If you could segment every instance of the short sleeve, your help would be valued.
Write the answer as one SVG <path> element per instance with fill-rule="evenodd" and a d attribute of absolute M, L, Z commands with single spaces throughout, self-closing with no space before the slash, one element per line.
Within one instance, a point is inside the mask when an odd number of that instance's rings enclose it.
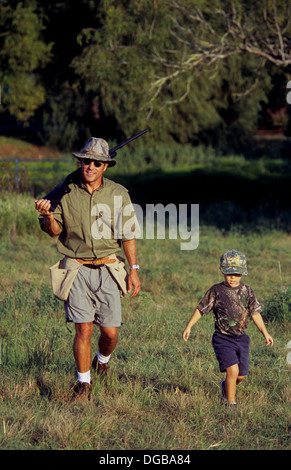
<path fill-rule="evenodd" d="M 203 298 L 200 302 L 197 308 L 201 313 L 203 316 L 203 314 L 207 314 L 213 310 L 215 303 L 215 294 L 212 288 L 210 288 L 206 293 Z"/>
<path fill-rule="evenodd" d="M 250 316 L 252 316 L 258 313 L 260 313 L 262 312 L 262 308 L 253 291 L 249 286 L 248 288 L 248 309 Z"/>

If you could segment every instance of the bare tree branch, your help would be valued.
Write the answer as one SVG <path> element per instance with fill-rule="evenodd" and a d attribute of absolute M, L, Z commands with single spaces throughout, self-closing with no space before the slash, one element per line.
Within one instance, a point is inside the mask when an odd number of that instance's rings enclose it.
<path fill-rule="evenodd" d="M 257 5 L 250 18 L 248 16 L 249 11 L 244 11 L 243 3 L 239 3 L 231 0 L 222 8 L 211 11 L 206 16 L 200 9 L 196 8 L 190 13 L 181 0 L 169 0 L 167 3 L 176 14 L 169 16 L 171 23 L 169 30 L 177 45 L 177 53 L 173 49 L 171 58 L 168 50 L 152 55 L 151 59 L 163 67 L 165 74 L 155 79 L 152 84 L 152 100 L 156 99 L 164 87 L 172 83 L 180 76 L 192 72 L 194 76 L 204 70 L 209 69 L 233 55 L 242 54 L 252 54 L 283 68 L 291 65 L 291 43 L 290 14 L 285 18 L 282 12 L 278 13 L 278 0 L 273 0 L 271 6 L 264 1 L 259 9 Z M 170 102 L 179 102 L 187 97 L 189 90 L 179 98 Z M 290 13 L 291 9 L 291 0 L 287 0 L 286 11 Z M 252 87 L 242 94 L 242 96 L 252 91 Z M 187 81 L 187 90 L 190 89 L 190 81 Z M 171 68 L 176 71 L 168 73 Z M 257 15 L 261 9 L 261 16 Z"/>

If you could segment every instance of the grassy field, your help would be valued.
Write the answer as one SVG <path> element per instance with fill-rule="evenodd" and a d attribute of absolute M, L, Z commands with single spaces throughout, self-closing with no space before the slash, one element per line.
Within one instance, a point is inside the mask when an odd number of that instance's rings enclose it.
<path fill-rule="evenodd" d="M 288 293 L 291 285 L 291 235 L 280 230 L 264 230 L 257 233 L 221 230 L 209 225 L 201 225 L 198 249 L 191 251 L 181 251 L 179 240 L 138 240 L 138 246 L 142 291 L 136 299 L 123 299 L 123 323 L 119 343 L 111 361 L 111 375 L 105 383 L 93 376 L 92 401 L 86 406 L 71 406 L 68 394 L 77 377 L 72 352 L 73 332 L 68 331 L 64 319 L 62 303 L 54 298 L 50 290 L 48 268 L 59 259 L 54 240 L 39 231 L 32 196 L 18 195 L 2 195 L 0 202 L 0 269 L 1 280 L 0 307 L 0 449 L 5 450 L 175 450 L 290 450 L 290 366 L 287 362 L 287 344 L 290 339 L 290 294 L 280 304 L 276 299 L 277 293 Z M 249 275 L 246 279 L 264 306 L 268 329 L 275 341 L 274 348 L 265 347 L 264 339 L 252 322 L 247 330 L 251 340 L 250 374 L 239 387 L 237 397 L 239 412 L 234 417 L 221 405 L 219 383 L 223 376 L 219 372 L 212 348 L 213 316 L 204 317 L 194 328 L 187 344 L 182 341 L 182 332 L 197 303 L 208 287 L 222 279 L 218 268 L 220 254 L 229 249 L 240 249 L 249 259 Z M 93 343 L 93 350 L 97 351 L 98 332 L 96 328 Z M 270 314 L 279 305 L 280 318 Z"/>

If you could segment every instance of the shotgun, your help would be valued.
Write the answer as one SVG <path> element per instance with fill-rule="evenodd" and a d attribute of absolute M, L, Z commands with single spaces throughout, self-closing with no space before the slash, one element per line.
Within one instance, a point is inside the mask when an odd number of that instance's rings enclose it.
<path fill-rule="evenodd" d="M 133 136 L 127 139 L 110 150 L 109 149 L 109 154 L 111 158 L 115 157 L 117 154 L 117 150 L 118 150 L 129 143 L 142 135 L 146 132 L 147 132 L 147 129 L 144 130 L 139 132 Z"/>
<path fill-rule="evenodd" d="M 62 183 L 58 185 L 48 194 L 43 198 L 51 201 L 51 210 L 54 211 L 57 206 L 62 198 L 66 193 L 70 192 L 70 188 L 67 186 L 71 183 L 78 183 L 80 176 L 80 168 L 73 172 L 68 175 Z M 117 150 L 118 150 L 132 141 L 144 134 L 147 130 L 146 129 L 139 132 L 133 136 L 127 139 L 116 146 L 109 151 L 110 157 L 115 157 L 117 154 Z"/>

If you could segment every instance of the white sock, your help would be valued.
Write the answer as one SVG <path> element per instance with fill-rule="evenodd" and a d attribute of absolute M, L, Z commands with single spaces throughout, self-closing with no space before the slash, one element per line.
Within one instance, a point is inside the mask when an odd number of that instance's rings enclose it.
<path fill-rule="evenodd" d="M 81 374 L 78 370 L 77 373 L 78 381 L 81 382 L 85 382 L 90 384 L 90 369 L 88 372 L 82 373 Z"/>
<path fill-rule="evenodd" d="M 111 356 L 112 355 L 106 356 L 102 355 L 99 350 L 97 353 L 97 358 L 99 363 L 104 364 L 108 363 Z"/>

